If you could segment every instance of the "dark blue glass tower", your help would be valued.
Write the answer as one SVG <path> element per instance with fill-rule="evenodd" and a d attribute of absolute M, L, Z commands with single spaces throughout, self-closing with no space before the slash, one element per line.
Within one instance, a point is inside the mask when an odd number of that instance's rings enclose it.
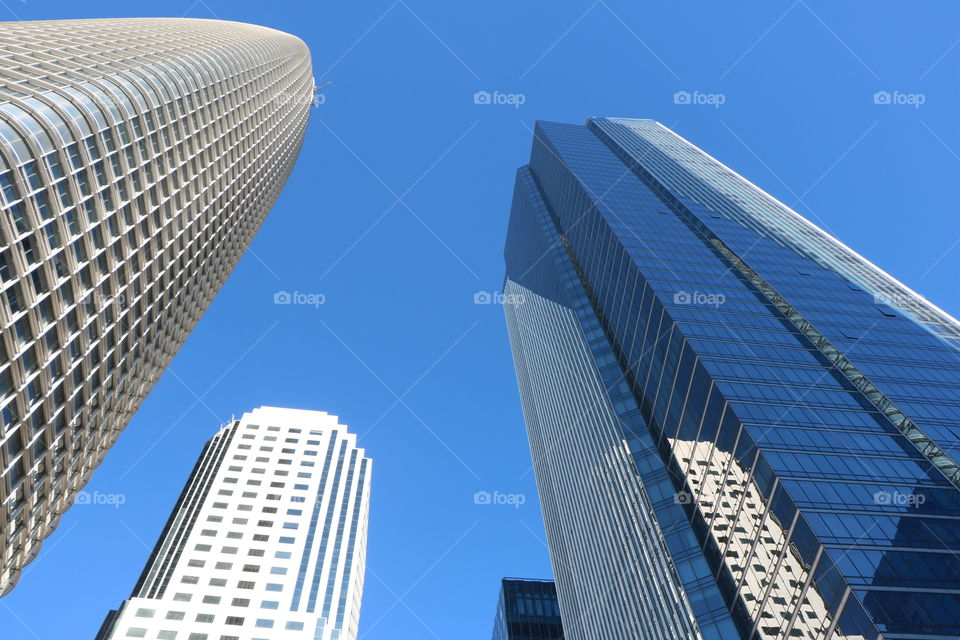
<path fill-rule="evenodd" d="M 492 640 L 563 640 L 564 636 L 554 581 L 511 578 L 506 578 L 502 580 Z"/>
<path fill-rule="evenodd" d="M 518 171 L 506 249 L 505 309 L 567 638 L 845 639 L 908 640 L 960 638 L 960 323 L 857 254 L 668 129 L 650 120 L 590 119 L 584 126 L 538 122 L 530 163 Z"/>

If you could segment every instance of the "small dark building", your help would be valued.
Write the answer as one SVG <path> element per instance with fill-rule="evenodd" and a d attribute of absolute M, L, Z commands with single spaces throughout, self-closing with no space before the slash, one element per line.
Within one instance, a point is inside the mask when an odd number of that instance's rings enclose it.
<path fill-rule="evenodd" d="M 564 637 L 555 585 L 552 580 L 505 578 L 502 581 L 493 633 L 492 640 L 562 640 Z"/>

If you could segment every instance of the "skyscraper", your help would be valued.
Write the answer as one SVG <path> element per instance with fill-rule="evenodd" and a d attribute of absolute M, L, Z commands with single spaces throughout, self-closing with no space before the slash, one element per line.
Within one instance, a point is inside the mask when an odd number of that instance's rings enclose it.
<path fill-rule="evenodd" d="M 503 578 L 501 585 L 492 640 L 562 640 L 564 637 L 554 581 L 511 578 Z"/>
<path fill-rule="evenodd" d="M 601 638 L 926 639 L 960 636 L 960 430 L 960 323 L 856 253 L 670 130 L 651 120 L 590 119 L 582 126 L 542 122 L 537 125 L 530 163 L 518 171 L 506 248 L 505 310 L 564 623 L 569 640 Z"/>
<path fill-rule="evenodd" d="M 267 28 L 229 22 L 183 19 L 127 19 L 0 23 L 0 41 L 5 57 L 0 73 L 0 428 L 2 432 L 0 471 L 0 595 L 9 591 L 102 459 L 209 304 L 258 229 L 292 169 L 303 138 L 313 94 L 310 53 L 299 39 Z"/>
<path fill-rule="evenodd" d="M 323 412 L 261 407 L 224 427 L 205 446 L 129 599 L 106 619 L 96 640 L 143 638 L 166 640 L 354 640 L 357 636 L 364 571 L 372 462 L 336 417 Z"/>

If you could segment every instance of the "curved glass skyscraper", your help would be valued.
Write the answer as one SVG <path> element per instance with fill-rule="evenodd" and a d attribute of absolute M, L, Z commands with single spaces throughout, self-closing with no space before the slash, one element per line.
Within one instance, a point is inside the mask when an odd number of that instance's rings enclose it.
<path fill-rule="evenodd" d="M 7 592 L 88 479 L 204 311 L 261 224 L 292 169 L 303 138 L 314 91 L 309 51 L 298 38 L 269 29 L 237 23 L 183 19 L 127 19 L 0 23 L 0 193 L 0 411 L 2 483 L 0 487 L 0 594 Z"/>
<path fill-rule="evenodd" d="M 655 121 L 591 118 L 584 126 L 538 122 L 530 163 L 518 172 L 506 250 L 505 309 L 567 638 L 808 640 L 863 639 L 912 640 L 960 637 L 960 356 L 957 321 L 726 167 Z"/>

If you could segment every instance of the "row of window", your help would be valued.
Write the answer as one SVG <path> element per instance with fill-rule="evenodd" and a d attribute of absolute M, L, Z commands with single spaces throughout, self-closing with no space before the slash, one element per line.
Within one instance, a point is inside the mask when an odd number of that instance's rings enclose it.
<path fill-rule="evenodd" d="M 125 635 L 132 638 L 147 638 L 148 629 L 141 627 L 129 627 Z M 177 640 L 178 632 L 174 630 L 160 630 L 156 638 L 160 640 Z M 275 621 L 270 619 L 256 619 L 255 628 L 271 629 L 275 627 Z M 245 619 L 241 617 L 227 617 L 224 624 L 235 626 L 244 626 Z M 304 630 L 304 622 L 288 621 L 283 628 L 287 630 Z M 191 631 L 185 640 L 209 640 L 208 634 Z M 238 636 L 221 636 L 220 640 L 239 640 Z M 212 620 L 199 620 L 199 615 L 197 622 L 212 622 Z"/>

